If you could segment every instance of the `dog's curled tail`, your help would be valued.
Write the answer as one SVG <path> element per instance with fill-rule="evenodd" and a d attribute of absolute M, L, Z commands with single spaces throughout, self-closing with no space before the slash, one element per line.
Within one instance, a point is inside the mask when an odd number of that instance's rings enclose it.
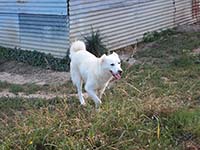
<path fill-rule="evenodd" d="M 77 41 L 73 42 L 70 48 L 70 58 L 71 58 L 73 54 L 77 52 L 82 50 L 86 50 L 86 47 L 84 42 L 82 41 Z"/>

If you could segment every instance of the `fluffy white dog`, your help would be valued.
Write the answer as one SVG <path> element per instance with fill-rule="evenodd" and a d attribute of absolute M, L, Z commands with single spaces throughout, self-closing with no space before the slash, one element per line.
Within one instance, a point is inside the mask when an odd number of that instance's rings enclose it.
<path fill-rule="evenodd" d="M 82 85 L 84 81 L 85 83 L 85 89 L 89 96 L 94 100 L 96 108 L 98 108 L 101 103 L 101 98 L 109 82 L 112 78 L 113 77 L 116 79 L 120 79 L 122 71 L 121 67 L 121 63 L 118 55 L 114 52 L 110 55 L 103 55 L 99 58 L 98 58 L 86 50 L 86 47 L 83 41 L 77 41 L 73 43 L 72 44 L 70 50 L 70 56 L 71 60 L 70 67 L 70 71 L 71 77 L 73 84 L 75 84 L 77 88 L 79 98 L 81 105 L 85 105 L 85 101 L 83 97 L 82 90 Z"/>

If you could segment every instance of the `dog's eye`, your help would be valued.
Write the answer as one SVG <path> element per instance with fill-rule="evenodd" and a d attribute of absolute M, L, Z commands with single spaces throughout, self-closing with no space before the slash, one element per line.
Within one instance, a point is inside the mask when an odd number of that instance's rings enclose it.
<path fill-rule="evenodd" d="M 109 65 L 113 66 L 116 64 L 113 63 Z"/>
<path fill-rule="evenodd" d="M 121 62 L 118 62 L 118 64 L 121 64 Z"/>

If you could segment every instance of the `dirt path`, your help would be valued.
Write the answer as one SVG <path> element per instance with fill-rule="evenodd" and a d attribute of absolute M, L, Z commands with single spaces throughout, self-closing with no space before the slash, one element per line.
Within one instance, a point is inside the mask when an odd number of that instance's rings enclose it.
<path fill-rule="evenodd" d="M 26 84 L 34 84 L 38 85 L 53 84 L 63 84 L 63 83 L 68 81 L 70 78 L 69 72 L 58 72 L 50 70 L 47 70 L 36 67 L 29 66 L 22 63 L 18 63 L 13 61 L 9 62 L 0 62 L 0 81 L 5 81 L 9 83 L 16 84 L 21 84 L 19 85 Z"/>
<path fill-rule="evenodd" d="M 11 98 L 15 98 L 30 99 L 42 99 L 49 100 L 57 98 L 61 98 L 63 99 L 68 98 L 74 96 L 79 96 L 76 94 L 67 94 L 69 95 L 63 94 L 63 95 L 55 93 L 44 93 L 40 92 L 42 93 L 32 94 L 26 94 L 21 92 L 16 94 L 13 93 L 8 91 L 2 91 L 4 92 L 0 92 L 0 97 Z M 86 98 L 88 97 L 87 93 L 83 93 L 84 97 Z"/>
<path fill-rule="evenodd" d="M 6 61 L 2 62 L 0 60 L 0 81 L 2 82 L 6 82 L 12 84 L 17 84 L 21 86 L 25 84 L 32 84 L 41 86 L 50 85 L 48 86 L 53 86 L 57 85 L 58 86 L 63 84 L 70 80 L 70 76 L 69 72 L 58 72 L 50 70 L 43 69 L 41 68 L 35 67 L 21 63 L 20 63 L 13 61 L 9 61 L 11 62 Z M 45 93 L 41 91 L 40 93 L 32 94 L 18 93 L 17 94 L 10 92 L 6 89 L 0 92 L 0 97 L 18 98 L 31 99 L 38 99 L 36 98 L 43 99 L 53 99 L 57 97 L 61 98 L 65 98 L 67 96 L 63 94 L 64 95 L 53 93 Z"/>

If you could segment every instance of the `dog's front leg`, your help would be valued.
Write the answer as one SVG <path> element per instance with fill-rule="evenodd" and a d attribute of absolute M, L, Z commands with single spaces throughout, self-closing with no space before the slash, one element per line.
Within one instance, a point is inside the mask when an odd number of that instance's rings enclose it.
<path fill-rule="evenodd" d="M 106 88 L 106 87 L 98 91 L 98 95 L 100 99 L 101 99 L 103 95 Z"/>
<path fill-rule="evenodd" d="M 98 109 L 100 104 L 102 103 L 98 96 L 96 95 L 95 90 L 86 85 L 85 88 L 85 89 L 91 98 L 94 100 L 96 108 Z"/>
<path fill-rule="evenodd" d="M 100 99 L 101 99 L 105 91 L 106 87 L 107 87 L 109 82 L 108 82 L 105 84 L 104 85 L 98 92 L 98 95 Z"/>

